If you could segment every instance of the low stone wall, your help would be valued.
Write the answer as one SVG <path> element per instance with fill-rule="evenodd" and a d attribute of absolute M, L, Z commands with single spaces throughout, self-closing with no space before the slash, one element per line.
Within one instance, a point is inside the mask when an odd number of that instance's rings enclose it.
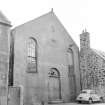
<path fill-rule="evenodd" d="M 21 94 L 22 96 L 21 91 L 21 87 L 17 86 L 9 86 L 8 89 L 8 105 L 22 105 L 21 103 L 22 99 L 21 101 Z"/>

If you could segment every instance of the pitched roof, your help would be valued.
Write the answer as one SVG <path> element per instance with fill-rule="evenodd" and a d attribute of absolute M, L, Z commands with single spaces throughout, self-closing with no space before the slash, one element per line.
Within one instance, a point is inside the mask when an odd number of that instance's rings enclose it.
<path fill-rule="evenodd" d="M 57 21 L 61 26 L 64 30 L 69 36 L 73 43 L 70 45 L 75 45 L 78 49 L 78 46 L 72 38 L 67 31 L 58 18 L 55 14 L 53 10 L 53 8 L 51 11 L 47 13 L 36 18 L 27 22 L 17 26 L 12 30 L 17 30 L 15 29 L 23 27 L 23 25 L 34 22 L 36 22 L 42 19 L 46 18 L 47 20 L 47 17 L 50 17 L 50 19 L 54 18 L 56 21 L 57 19 Z"/>
<path fill-rule="evenodd" d="M 105 60 L 105 52 L 99 51 L 101 50 L 92 49 L 92 51 L 93 51 L 97 54 L 102 58 Z"/>
<path fill-rule="evenodd" d="M 11 23 L 1 11 L 0 12 L 0 23 L 2 23 L 6 24 L 11 25 Z"/>

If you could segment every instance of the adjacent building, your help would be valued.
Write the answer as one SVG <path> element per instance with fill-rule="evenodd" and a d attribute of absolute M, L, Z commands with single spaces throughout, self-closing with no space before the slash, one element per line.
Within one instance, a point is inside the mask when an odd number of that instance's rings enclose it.
<path fill-rule="evenodd" d="M 82 89 L 96 89 L 105 99 L 105 53 L 101 51 L 93 49 L 90 46 L 90 38 L 89 33 L 85 30 L 84 29 L 81 35 L 80 33 L 80 67 L 81 77 L 81 81 Z"/>
<path fill-rule="evenodd" d="M 1 13 L 3 12 L 0 12 L 0 105 L 7 105 L 8 88 L 8 79 L 9 65 L 9 42 L 10 30 L 11 24 L 9 20 Z"/>

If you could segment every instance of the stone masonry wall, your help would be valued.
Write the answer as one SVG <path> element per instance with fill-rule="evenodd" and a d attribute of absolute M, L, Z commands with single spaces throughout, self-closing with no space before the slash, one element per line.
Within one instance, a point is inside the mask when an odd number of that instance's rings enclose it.
<path fill-rule="evenodd" d="M 87 89 L 85 88 L 92 89 L 96 89 L 101 95 L 105 97 L 105 60 L 93 51 L 93 50 L 90 49 L 86 51 L 81 51 L 80 54 L 80 65 L 81 77 L 82 89 Z"/>

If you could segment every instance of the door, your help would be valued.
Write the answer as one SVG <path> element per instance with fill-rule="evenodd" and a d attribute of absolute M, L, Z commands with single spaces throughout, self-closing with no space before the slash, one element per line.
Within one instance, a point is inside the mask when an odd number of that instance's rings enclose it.
<path fill-rule="evenodd" d="M 49 73 L 49 77 L 48 86 L 48 99 L 51 100 L 60 100 L 61 98 L 61 88 L 60 79 L 60 75 L 58 70 L 54 68 L 52 68 Z"/>
<path fill-rule="evenodd" d="M 71 64 L 69 67 L 69 74 L 68 72 L 69 81 L 70 93 L 70 99 L 73 100 L 76 98 L 76 83 L 75 78 L 74 69 L 72 68 L 74 68 Z"/>

